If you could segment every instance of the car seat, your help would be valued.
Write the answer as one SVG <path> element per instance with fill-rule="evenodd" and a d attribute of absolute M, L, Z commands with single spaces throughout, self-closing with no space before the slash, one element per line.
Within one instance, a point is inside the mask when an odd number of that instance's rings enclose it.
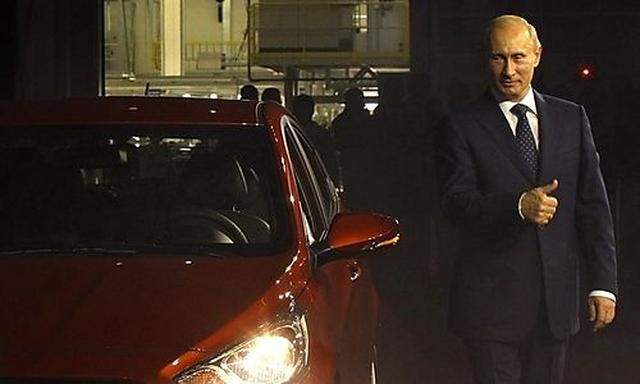
<path fill-rule="evenodd" d="M 242 209 L 251 198 L 250 187 L 243 168 L 235 156 L 223 156 L 212 153 L 196 153 L 187 163 L 182 179 L 182 200 L 170 218 L 170 231 L 172 239 L 180 241 L 214 243 L 267 243 L 270 238 L 270 227 L 266 221 Z M 186 226 L 190 231 L 185 231 Z"/>

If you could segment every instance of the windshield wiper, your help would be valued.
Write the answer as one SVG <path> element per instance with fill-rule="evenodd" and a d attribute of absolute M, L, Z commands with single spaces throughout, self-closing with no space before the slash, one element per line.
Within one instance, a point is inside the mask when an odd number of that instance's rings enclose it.
<path fill-rule="evenodd" d="M 164 254 L 200 255 L 218 257 L 227 257 L 231 255 L 231 252 L 210 245 L 186 244 L 182 245 L 174 244 L 163 244 L 144 247 L 147 252 L 154 252 Z"/>
<path fill-rule="evenodd" d="M 76 248 L 40 248 L 26 249 L 4 250 L 0 251 L 0 255 L 27 255 L 32 254 L 36 255 L 41 254 L 60 254 L 64 253 L 71 254 L 85 253 L 96 254 L 134 254 L 139 253 L 139 251 L 132 249 L 105 248 L 101 247 L 78 247 Z"/>
<path fill-rule="evenodd" d="M 74 255 L 83 254 L 93 254 L 112 255 L 117 254 L 121 255 L 160 254 L 187 255 L 192 255 L 218 257 L 227 257 L 236 254 L 227 250 L 221 249 L 207 245 L 165 245 L 153 245 L 147 244 L 145 245 L 130 245 L 126 248 L 94 247 L 87 246 L 69 247 L 32 248 L 0 250 L 0 255 L 10 256 L 13 255 L 34 255 L 57 254 L 70 254 Z"/>

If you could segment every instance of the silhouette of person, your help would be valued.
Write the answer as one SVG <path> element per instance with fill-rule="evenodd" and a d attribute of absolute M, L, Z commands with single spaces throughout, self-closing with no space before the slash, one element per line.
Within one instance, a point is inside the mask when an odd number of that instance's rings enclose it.
<path fill-rule="evenodd" d="M 411 137 L 406 126 L 406 113 L 404 105 L 404 85 L 401 79 L 396 77 L 392 77 L 383 81 L 379 89 L 380 93 L 380 102 L 372 114 L 371 145 L 376 147 L 376 159 L 378 168 L 385 177 L 377 179 L 380 183 L 374 189 L 377 196 L 376 209 L 389 213 L 402 220 L 403 210 L 410 199 L 403 198 L 407 192 L 411 192 L 415 190 L 406 184 L 418 182 L 418 177 L 408 178 L 419 163 L 411 159 L 413 147 L 418 144 L 415 137 Z M 408 210 L 415 211 L 416 205 L 412 202 Z"/>
<path fill-rule="evenodd" d="M 640 252 L 640 239 L 638 238 L 637 219 L 640 215 L 640 160 L 637 155 L 637 150 L 640 146 L 640 132 L 639 128 L 640 114 L 640 88 L 633 85 L 633 78 L 625 76 L 618 76 L 613 80 L 615 96 L 615 139 L 614 150 L 615 188 L 611 188 L 615 193 L 614 213 L 620 250 L 621 268 L 625 272 L 622 276 L 621 286 L 625 289 L 627 297 L 637 297 L 637 293 L 640 292 L 640 260 L 636 257 Z"/>
<path fill-rule="evenodd" d="M 338 179 L 338 167 L 335 150 L 331 136 L 328 130 L 312 120 L 313 115 L 315 111 L 315 102 L 312 96 L 302 94 L 295 97 L 292 103 L 293 112 L 306 136 L 311 140 L 318 152 L 329 174 L 336 183 Z"/>
<path fill-rule="evenodd" d="M 277 88 L 273 87 L 269 87 L 265 89 L 264 89 L 261 96 L 261 100 L 264 101 L 273 101 L 279 104 L 282 104 L 282 100 L 280 90 Z"/>
<path fill-rule="evenodd" d="M 332 122 L 330 130 L 337 150 L 339 167 L 341 174 L 341 181 L 348 206 L 353 209 L 369 209 L 372 204 L 369 190 L 371 179 L 368 173 L 372 170 L 370 166 L 373 159 L 373 149 L 369 144 L 370 140 L 371 118 L 369 112 L 365 109 L 364 96 L 362 91 L 356 87 L 345 90 L 343 96 L 345 108 Z"/>
<path fill-rule="evenodd" d="M 240 99 L 243 100 L 249 100 L 258 101 L 259 99 L 259 92 L 257 88 L 253 85 L 251 84 L 247 84 L 243 86 L 242 86 L 240 90 Z"/>

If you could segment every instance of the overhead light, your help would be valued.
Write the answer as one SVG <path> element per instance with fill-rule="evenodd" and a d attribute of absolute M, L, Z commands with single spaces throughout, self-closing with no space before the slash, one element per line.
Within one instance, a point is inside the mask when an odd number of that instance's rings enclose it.
<path fill-rule="evenodd" d="M 365 109 L 372 113 L 377 107 L 378 105 L 378 103 L 365 103 Z"/>
<path fill-rule="evenodd" d="M 375 98 L 379 96 L 379 93 L 377 89 L 372 89 L 370 90 L 363 90 L 363 93 L 364 97 L 371 98 Z"/>

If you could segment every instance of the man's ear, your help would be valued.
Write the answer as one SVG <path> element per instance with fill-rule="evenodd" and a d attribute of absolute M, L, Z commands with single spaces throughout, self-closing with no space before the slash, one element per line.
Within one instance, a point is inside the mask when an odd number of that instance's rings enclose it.
<path fill-rule="evenodd" d="M 537 67 L 539 64 L 541 59 L 542 53 L 542 47 L 539 47 L 536 53 L 535 54 L 535 58 L 534 67 Z"/>

